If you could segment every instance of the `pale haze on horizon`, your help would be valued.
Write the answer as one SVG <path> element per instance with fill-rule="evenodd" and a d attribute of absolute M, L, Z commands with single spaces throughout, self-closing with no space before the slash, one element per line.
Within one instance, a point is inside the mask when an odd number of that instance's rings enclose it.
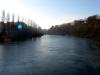
<path fill-rule="evenodd" d="M 14 13 L 16 16 L 16 18 L 19 14 L 22 18 L 23 17 L 26 19 L 30 19 L 35 21 L 37 25 L 39 25 L 41 28 L 46 29 L 50 28 L 53 25 L 59 25 L 65 23 L 72 22 L 74 20 L 80 19 L 82 18 L 83 19 L 87 17 L 92 15 L 99 14 L 100 12 L 100 0 L 0 0 L 0 16 L 1 18 L 1 14 L 2 10 L 5 10 L 7 14 L 8 11 L 11 15 L 12 14 Z"/>

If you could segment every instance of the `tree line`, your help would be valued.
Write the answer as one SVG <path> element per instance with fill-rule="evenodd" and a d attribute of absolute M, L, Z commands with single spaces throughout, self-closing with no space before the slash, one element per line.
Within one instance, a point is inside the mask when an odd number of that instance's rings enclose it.
<path fill-rule="evenodd" d="M 25 40 L 30 38 L 42 36 L 43 35 L 41 27 L 37 26 L 38 25 L 34 22 L 33 24 L 32 21 L 27 24 L 23 21 L 20 21 L 19 17 L 19 15 L 17 20 L 15 23 L 15 16 L 13 13 L 12 17 L 12 21 L 10 21 L 10 15 L 8 12 L 6 17 L 5 15 L 5 12 L 3 9 L 2 14 L 2 15 L 0 23 L 0 40 L 1 42 L 8 41 L 18 41 Z"/>
<path fill-rule="evenodd" d="M 81 37 L 92 38 L 99 40 L 100 40 L 100 16 L 98 15 L 92 15 L 94 16 L 90 16 L 85 19 L 76 20 L 70 23 L 67 23 L 59 25 L 52 26 L 47 32 L 47 34 L 56 35 L 68 35 Z"/>

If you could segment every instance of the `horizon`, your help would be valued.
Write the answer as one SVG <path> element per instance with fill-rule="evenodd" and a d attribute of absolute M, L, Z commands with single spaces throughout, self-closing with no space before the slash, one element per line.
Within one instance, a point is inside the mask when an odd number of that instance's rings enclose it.
<path fill-rule="evenodd" d="M 20 16 L 20 18 L 23 18 L 32 20 L 43 29 L 48 29 L 53 25 L 59 25 L 65 23 L 73 22 L 74 20 L 83 19 L 87 17 L 92 15 L 99 14 L 100 10 L 99 9 L 100 1 L 98 0 L 73 0 L 75 1 L 71 0 L 60 0 L 62 1 L 58 0 L 12 0 L 6 1 L 8 0 L 2 0 L 0 3 L 0 11 L 5 10 L 5 12 L 9 12 L 11 14 L 15 13 L 15 17 Z"/>

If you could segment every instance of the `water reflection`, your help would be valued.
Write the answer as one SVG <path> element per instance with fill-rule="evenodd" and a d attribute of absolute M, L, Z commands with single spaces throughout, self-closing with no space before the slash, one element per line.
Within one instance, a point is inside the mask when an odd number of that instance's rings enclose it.
<path fill-rule="evenodd" d="M 96 75 L 100 74 L 99 69 L 100 71 L 100 60 L 99 62 L 100 55 L 100 51 L 99 42 L 94 41 L 92 40 L 80 38 L 65 36 L 64 36 L 46 35 L 40 38 L 34 39 L 27 41 L 18 43 L 10 44 L 0 45 L 0 75 L 88 75 Z"/>

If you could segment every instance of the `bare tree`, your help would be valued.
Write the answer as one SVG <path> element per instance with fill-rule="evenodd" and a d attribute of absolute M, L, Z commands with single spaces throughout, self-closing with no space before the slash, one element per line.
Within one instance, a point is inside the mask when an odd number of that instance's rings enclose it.
<path fill-rule="evenodd" d="M 18 23 L 19 21 L 19 14 L 18 16 Z"/>
<path fill-rule="evenodd" d="M 6 16 L 7 23 L 10 22 L 10 15 L 11 14 L 7 13 L 7 18 Z"/>
<path fill-rule="evenodd" d="M 16 21 L 15 20 L 15 14 L 13 14 L 12 17 L 12 22 Z"/>
<path fill-rule="evenodd" d="M 5 10 L 3 10 L 2 13 L 2 22 L 6 21 L 5 20 Z"/>

